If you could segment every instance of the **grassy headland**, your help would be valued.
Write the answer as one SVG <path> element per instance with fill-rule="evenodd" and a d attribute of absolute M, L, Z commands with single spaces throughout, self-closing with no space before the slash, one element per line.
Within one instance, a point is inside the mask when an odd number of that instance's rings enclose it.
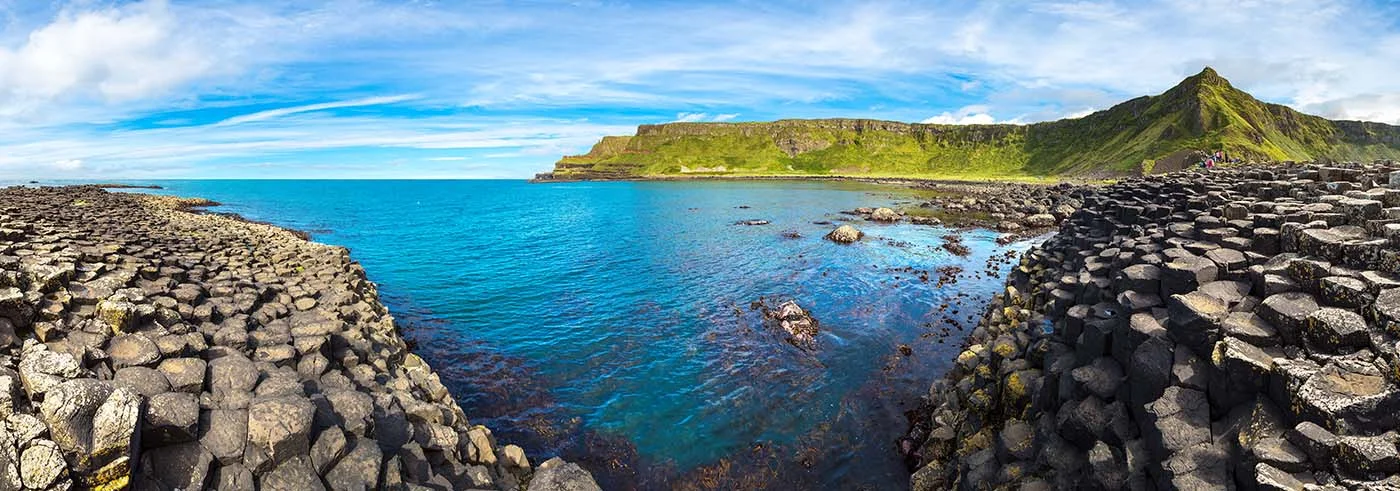
<path fill-rule="evenodd" d="M 784 120 L 769 122 L 710 123 L 674 123 L 640 126 L 635 135 L 603 137 L 587 154 L 561 158 L 549 178 L 560 180 L 772 176 L 806 176 L 983 180 L 1037 180 L 1071 176 L 1111 176 L 1177 169 L 1197 150 L 1223 150 L 1243 160 L 1274 161 L 1303 160 L 1359 160 L 1400 158 L 1400 127 L 1376 123 L 1329 120 L 1258 100 L 1233 86 L 1209 67 L 1162 94 L 1136 98 L 1084 117 L 1025 125 L 939 125 L 856 119 Z"/>

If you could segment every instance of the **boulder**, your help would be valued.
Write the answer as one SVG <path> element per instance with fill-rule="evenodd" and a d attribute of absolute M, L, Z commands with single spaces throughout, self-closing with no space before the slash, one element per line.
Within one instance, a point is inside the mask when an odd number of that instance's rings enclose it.
<path fill-rule="evenodd" d="M 825 238 L 834 242 L 846 244 L 853 243 L 860 240 L 864 234 L 856 228 L 849 225 L 843 225 L 826 234 Z"/>
<path fill-rule="evenodd" d="M 890 208 L 881 207 L 874 210 L 870 213 L 869 220 L 873 221 L 888 222 L 895 222 L 901 219 L 900 215 Z"/>
<path fill-rule="evenodd" d="M 556 457 L 539 465 L 528 485 L 529 491 L 602 491 L 589 473 L 573 463 L 568 463 Z"/>

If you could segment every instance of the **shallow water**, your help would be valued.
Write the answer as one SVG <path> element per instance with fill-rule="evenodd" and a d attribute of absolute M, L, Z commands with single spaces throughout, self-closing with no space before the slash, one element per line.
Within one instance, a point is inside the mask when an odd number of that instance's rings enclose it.
<path fill-rule="evenodd" d="M 893 443 L 906 427 L 902 415 L 954 357 L 961 335 L 938 341 L 949 316 L 968 328 L 1003 280 L 988 274 L 988 259 L 1029 245 L 996 246 L 992 231 L 962 233 L 971 255 L 960 259 L 940 248 L 949 229 L 855 222 L 868 236 L 858 244 L 843 247 L 821 238 L 845 217 L 839 210 L 912 201 L 910 190 L 849 183 L 783 182 L 527 183 L 520 181 L 151 181 L 166 187 L 158 193 L 208 198 L 226 204 L 218 209 L 309 232 L 315 241 L 346 246 L 364 266 L 408 335 L 443 376 L 473 421 L 489 425 L 503 440 L 523 442 L 530 452 L 579 458 L 609 486 L 623 488 L 719 487 L 901 489 L 908 479 Z M 815 354 L 800 351 L 763 327 L 749 303 L 761 299 L 795 299 L 822 322 Z M 937 268 L 961 266 L 962 280 L 939 288 Z M 733 224 L 746 219 L 770 220 L 764 227 Z M 912 356 L 899 354 L 899 344 L 911 345 Z M 802 238 L 783 238 L 786 230 L 798 231 Z"/>

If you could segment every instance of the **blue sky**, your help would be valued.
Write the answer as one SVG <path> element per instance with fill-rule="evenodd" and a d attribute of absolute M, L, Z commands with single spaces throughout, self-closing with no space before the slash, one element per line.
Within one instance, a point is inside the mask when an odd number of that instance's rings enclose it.
<path fill-rule="evenodd" d="M 0 178 L 417 178 L 524 177 L 549 169 L 560 154 L 584 152 L 602 134 L 631 134 L 637 124 L 677 121 L 749 121 L 785 118 L 856 117 L 948 123 L 1031 122 L 1081 115 L 1135 96 L 1158 93 L 1207 65 L 1258 97 L 1329 117 L 1400 123 L 1400 13 L 1392 2 L 1277 0 L 1124 2 L 674 1 L 463 1 L 133 2 L 0 0 Z"/>

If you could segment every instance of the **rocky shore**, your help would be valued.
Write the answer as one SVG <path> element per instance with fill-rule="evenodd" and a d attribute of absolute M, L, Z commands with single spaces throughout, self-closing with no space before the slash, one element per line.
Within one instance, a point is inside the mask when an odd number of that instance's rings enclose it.
<path fill-rule="evenodd" d="M 0 188 L 0 467 L 0 490 L 91 489 L 411 489 L 598 490 L 587 471 L 558 459 L 533 463 L 520 447 L 496 442 L 488 428 L 472 424 L 433 370 L 410 350 L 363 270 L 343 248 L 311 243 L 281 228 L 186 210 L 190 200 L 108 192 L 96 187 Z"/>
<path fill-rule="evenodd" d="M 1391 161 L 1368 164 L 1284 165 L 1150 176 L 1078 191 L 1083 206 L 1068 216 L 1055 236 L 1025 255 L 946 376 L 932 385 L 924 407 L 910 413 L 911 430 L 899 444 L 912 468 L 912 489 L 1228 489 L 1261 490 L 1400 489 L 1400 346 L 1400 167 Z"/>

